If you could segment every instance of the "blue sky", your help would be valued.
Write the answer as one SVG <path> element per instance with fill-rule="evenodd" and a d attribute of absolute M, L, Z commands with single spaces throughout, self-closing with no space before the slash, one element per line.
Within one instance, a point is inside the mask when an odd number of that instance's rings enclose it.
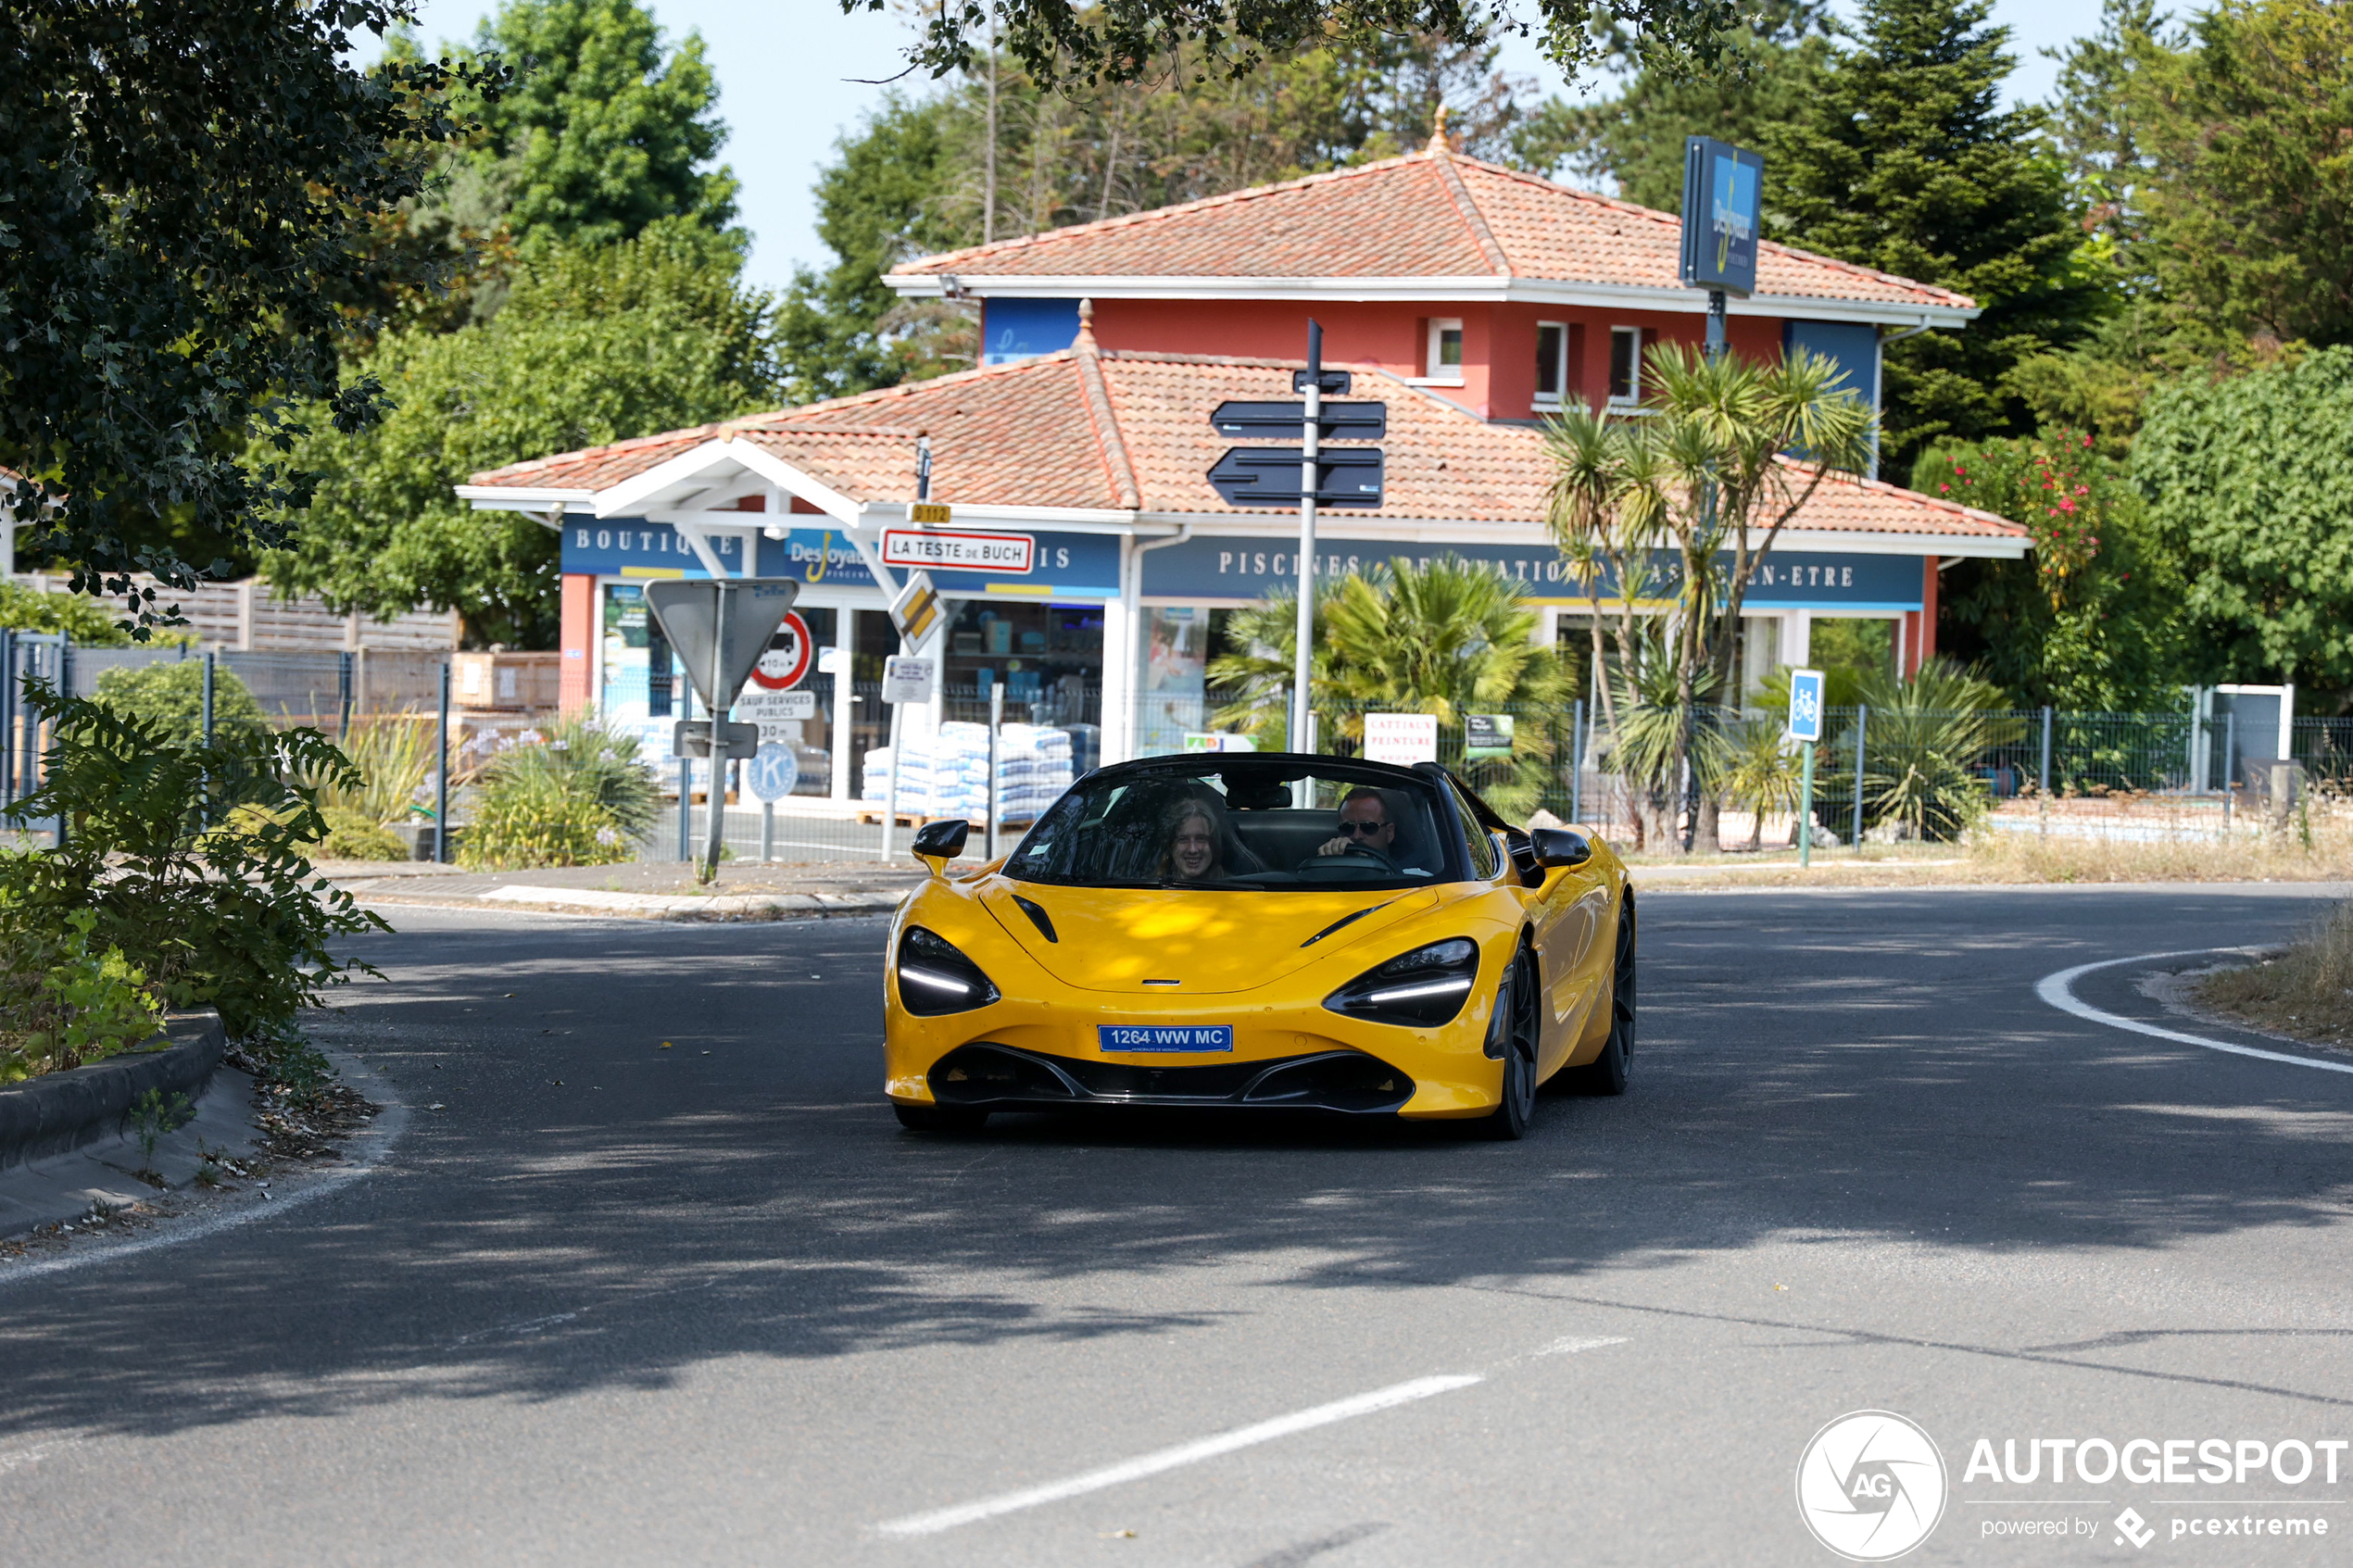
<path fill-rule="evenodd" d="M 722 85 L 721 111 L 732 132 L 724 155 L 742 182 L 742 221 L 756 237 L 748 274 L 755 284 L 782 290 L 797 265 L 823 265 L 830 257 L 816 234 L 812 186 L 838 136 L 878 101 L 885 89 L 860 81 L 890 77 L 904 67 L 897 52 L 906 33 L 891 11 L 844 17 L 835 0 L 650 0 L 656 15 L 672 35 L 700 31 Z M 2021 65 L 2008 85 L 2011 94 L 2034 100 L 2048 94 L 2056 68 L 2037 51 L 2060 45 L 2097 26 L 2099 0 L 1995 0 L 1995 19 L 2010 27 Z M 426 44 L 468 39 L 492 7 L 483 0 L 423 0 L 420 31 Z M 1558 75 L 1529 44 L 1516 44 L 1506 50 L 1505 69 L 1554 84 Z"/>

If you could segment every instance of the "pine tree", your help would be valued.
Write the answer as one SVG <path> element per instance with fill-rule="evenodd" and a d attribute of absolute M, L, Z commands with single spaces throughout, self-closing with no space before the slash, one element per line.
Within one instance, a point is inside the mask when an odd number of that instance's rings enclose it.
<path fill-rule="evenodd" d="M 2111 307 L 2110 272 L 2082 255 L 2085 242 L 2059 162 L 2038 144 L 2039 112 L 1999 108 L 1997 88 L 2014 66 L 2006 29 L 1984 26 L 1991 0 L 1865 0 L 1854 46 L 1837 51 L 1808 114 L 1767 134 L 1768 232 L 1805 247 L 1972 295 L 1983 310 L 1965 330 L 1925 332 L 1888 348 L 1883 405 L 1887 465 L 1899 472 L 1924 443 L 1944 435 L 1971 439 L 2031 430 L 2032 414 L 2007 379 L 2020 358 L 2074 342 Z"/>

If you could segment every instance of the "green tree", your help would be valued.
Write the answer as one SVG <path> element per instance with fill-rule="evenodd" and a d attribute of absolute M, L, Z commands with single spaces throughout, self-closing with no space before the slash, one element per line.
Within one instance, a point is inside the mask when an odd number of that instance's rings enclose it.
<path fill-rule="evenodd" d="M 1560 709 L 1575 697 L 1574 684 L 1557 651 L 1534 640 L 1539 617 L 1512 583 L 1457 557 L 1442 556 L 1423 565 L 1399 559 L 1318 587 L 1311 681 L 1323 742 L 1361 743 L 1364 711 L 1428 712 L 1453 727 L 1467 713 L 1512 709 L 1536 716 Z M 1214 724 L 1252 734 L 1264 746 L 1286 745 L 1289 687 L 1294 672 L 1297 598 L 1277 594 L 1264 604 L 1236 610 L 1226 627 L 1233 650 L 1210 661 L 1211 683 L 1237 692 L 1237 699 L 1213 715 Z M 1520 727 L 1510 764 L 1472 764 L 1471 780 L 1501 811 L 1518 814 L 1534 809 L 1550 780 L 1552 758 L 1547 732 L 1535 721 Z"/>
<path fill-rule="evenodd" d="M 277 396 L 300 400 L 319 430 L 348 434 L 382 417 L 381 389 L 342 372 L 343 300 L 373 292 L 414 259 L 375 244 L 374 223 L 422 190 L 432 153 L 467 133 L 449 101 L 454 87 L 484 106 L 497 103 L 505 69 L 486 55 L 458 68 L 405 60 L 365 73 L 350 62 L 358 39 L 414 18 L 412 0 L 264 0 L 242 5 L 125 0 L 119 4 L 17 5 L 0 11 L 0 50 L 10 84 L 0 107 L 0 459 L 60 506 L 20 542 L 26 553 L 69 564 L 78 591 L 122 595 L 143 631 L 159 607 L 132 591 L 129 572 L 147 571 L 179 590 L 230 571 L 229 553 L 284 541 L 307 497 L 307 479 L 280 462 L 280 445 L 308 433 L 282 423 Z"/>
<path fill-rule="evenodd" d="M 462 612 L 472 642 L 553 647 L 559 633 L 557 534 L 528 518 L 469 510 L 451 492 L 472 473 L 521 459 L 711 421 L 776 405 L 778 381 L 765 335 L 772 301 L 742 287 L 731 240 L 675 218 L 628 242 L 590 249 L 542 246 L 522 260 L 507 305 L 487 323 L 444 333 L 417 328 L 385 335 L 361 366 L 386 387 L 398 408 L 381 426 L 357 440 L 331 444 L 315 436 L 296 451 L 323 473 L 308 522 L 297 538 L 264 563 L 271 581 L 289 592 L 317 592 L 337 609 L 387 617 L 422 603 Z"/>
<path fill-rule="evenodd" d="M 1679 345 L 1662 345 L 1647 356 L 1643 418 L 1626 420 L 1575 404 L 1546 424 L 1545 436 L 1555 469 L 1549 521 L 1566 558 L 1587 583 L 1595 660 L 1618 671 L 1620 684 L 1653 707 L 1658 691 L 1670 689 L 1680 732 L 1663 775 L 1680 777 L 1703 706 L 1732 689 L 1743 597 L 1777 536 L 1831 473 L 1857 473 L 1869 458 L 1872 415 L 1830 359 L 1800 352 L 1770 364 L 1728 357 L 1712 362 Z M 1675 601 L 1671 637 L 1647 635 L 1637 604 L 1663 594 Z M 1630 715 L 1604 682 L 1604 721 L 1615 733 Z M 1614 632 L 1616 659 L 1604 658 L 1605 627 Z M 1782 456 L 1794 448 L 1813 456 L 1802 466 Z M 1703 802 L 1706 833 L 1712 841 L 1713 805 Z"/>
<path fill-rule="evenodd" d="M 2160 390 L 2152 399 L 2131 458 L 2131 474 L 2148 499 L 2156 536 L 2182 563 L 2193 644 L 2204 652 L 2195 676 L 2201 682 L 2286 679 L 2321 689 L 2343 707 L 2353 685 L 2353 347 L 2334 346 L 2275 367 L 2232 378 L 2189 378 Z"/>
<path fill-rule="evenodd" d="M 728 168 L 708 169 L 727 135 L 714 110 L 719 90 L 697 32 L 670 51 L 650 12 L 634 0 L 507 0 L 476 35 L 474 57 L 511 57 L 522 69 L 513 88 L 474 108 L 484 129 L 465 156 L 478 182 L 473 200 L 503 198 L 508 223 L 518 237 L 547 236 L 591 245 L 635 236 L 658 220 L 682 217 L 721 230 L 734 220 L 739 183 Z"/>
<path fill-rule="evenodd" d="M 2045 436 L 1937 445 L 1922 456 L 1912 475 L 1913 488 L 2001 515 L 2029 529 L 2034 552 L 2020 561 L 1963 559 L 1944 574 L 1939 618 L 1939 648 L 2002 686 L 2012 705 L 2100 712 L 2151 711 L 2174 707 L 2184 649 L 2180 607 L 2183 584 L 2173 561 L 2153 533 L 2145 503 L 2118 462 L 2100 454 L 2089 435 L 2063 429 Z"/>
<path fill-rule="evenodd" d="M 1854 46 L 1837 50 L 1806 114 L 1766 135 L 1768 225 L 1778 239 L 1972 295 L 1984 312 L 1965 330 L 1914 335 L 1887 350 L 1882 406 L 1889 458 L 1906 463 L 1926 442 L 1947 435 L 1967 439 L 2031 429 L 2031 412 L 2007 379 L 2020 358 L 2074 342 L 2111 306 L 2111 279 L 2095 259 L 2082 256 L 2083 237 L 2059 162 L 2036 144 L 2037 113 L 1998 108 L 1998 86 L 2015 64 L 2005 50 L 2007 29 L 1983 27 L 1991 0 L 1865 0 Z"/>
<path fill-rule="evenodd" d="M 921 8 L 923 27 L 907 57 L 937 77 L 969 69 L 985 49 L 1000 45 L 1038 80 L 1057 85 L 1147 81 L 1173 69 L 1197 78 L 1235 80 L 1335 33 L 1353 44 L 1419 32 L 1460 44 L 1484 44 L 1499 20 L 1523 33 L 1541 29 L 1546 54 L 1568 74 L 1603 61 L 1606 50 L 1596 35 L 1614 21 L 1639 35 L 1646 58 L 1682 61 L 1688 69 L 1716 66 L 1747 13 L 1733 0 L 1539 0 L 1532 23 L 1472 0 L 1253 0 L 1246 6 L 1207 5 L 1201 0 L 1014 0 L 1001 4 L 960 0 Z M 844 13 L 885 11 L 887 0 L 838 0 Z"/>
<path fill-rule="evenodd" d="M 2192 22 L 2188 49 L 2163 57 L 2140 92 L 2155 173 L 2146 187 L 2146 265 L 2171 311 L 2179 320 L 2231 333 L 2325 344 L 2353 343 L 2353 154 L 2346 129 L 2353 123 L 2353 10 L 2329 0 L 2223 0 Z"/>
<path fill-rule="evenodd" d="M 1619 27 L 1608 36 L 1610 63 L 1627 75 L 1624 89 L 1610 97 L 1581 104 L 1553 97 L 1514 129 L 1511 135 L 1515 162 L 1547 176 L 1562 169 L 1586 182 L 1606 177 L 1624 199 L 1668 212 L 1680 208 L 1685 137 L 1703 133 L 1751 148 L 1760 145 L 1767 126 L 1796 120 L 1813 100 L 1829 55 L 1828 9 L 1813 0 L 1775 0 L 1740 31 L 1719 70 L 1695 75 L 1644 63 L 1637 37 Z"/>
<path fill-rule="evenodd" d="M 856 132 L 844 136 L 818 183 L 819 232 L 837 259 L 824 272 L 799 272 L 779 316 L 779 345 L 796 400 L 837 395 L 971 366 L 978 354 L 977 311 L 958 302 L 899 302 L 881 279 L 891 267 L 912 257 L 1191 200 L 1401 153 L 1426 142 L 1440 105 L 1448 107 L 1450 136 L 1472 155 L 1505 158 L 1526 86 L 1495 70 L 1495 48 L 1414 35 L 1330 43 L 1275 60 L 1239 80 L 1159 77 L 1078 94 L 1043 83 L 1005 55 L 979 57 L 966 75 L 926 97 L 890 95 Z"/>

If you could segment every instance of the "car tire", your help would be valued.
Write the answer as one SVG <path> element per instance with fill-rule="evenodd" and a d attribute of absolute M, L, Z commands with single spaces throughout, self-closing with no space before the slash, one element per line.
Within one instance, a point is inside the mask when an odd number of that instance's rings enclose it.
<path fill-rule="evenodd" d="M 1619 922 L 1610 997 L 1613 1022 L 1603 1050 L 1594 1061 L 1576 1070 L 1575 1086 L 1582 1093 L 1602 1096 L 1624 1095 L 1629 1082 L 1630 1061 L 1636 1043 L 1638 1014 L 1638 944 L 1634 909 L 1630 899 L 1623 906 Z"/>
<path fill-rule="evenodd" d="M 893 1110 L 902 1128 L 912 1132 L 937 1134 L 966 1134 L 977 1132 L 985 1125 L 989 1113 L 986 1110 L 960 1107 L 910 1105 L 894 1101 Z"/>
<path fill-rule="evenodd" d="M 1536 1010 L 1540 1003 L 1533 956 L 1524 947 L 1515 959 L 1497 992 L 1492 1027 L 1502 1035 L 1500 1053 L 1504 1067 L 1499 1105 L 1477 1124 L 1485 1135 L 1503 1142 L 1525 1138 L 1533 1122 L 1537 1086 L 1539 1033 Z"/>

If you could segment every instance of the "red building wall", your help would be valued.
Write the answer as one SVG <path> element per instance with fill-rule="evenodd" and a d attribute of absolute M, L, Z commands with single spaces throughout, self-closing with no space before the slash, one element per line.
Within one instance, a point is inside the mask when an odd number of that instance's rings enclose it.
<path fill-rule="evenodd" d="M 1462 384 L 1430 388 L 1483 418 L 1522 420 L 1533 417 L 1538 324 L 1555 320 L 1575 327 L 1568 392 L 1590 400 L 1605 395 L 1612 326 L 1642 327 L 1645 343 L 1676 342 L 1698 347 L 1705 342 L 1705 317 L 1679 312 L 1577 308 L 1525 304 L 1453 304 L 1442 302 L 1106 299 L 1095 302 L 1092 331 L 1105 349 L 1294 359 L 1304 358 L 1309 318 L 1322 323 L 1327 363 L 1377 368 L 1405 378 L 1422 378 L 1430 320 L 1457 317 L 1465 323 Z M 1734 317 L 1727 324 L 1732 351 L 1747 358 L 1779 358 L 1783 327 L 1779 319 Z"/>

